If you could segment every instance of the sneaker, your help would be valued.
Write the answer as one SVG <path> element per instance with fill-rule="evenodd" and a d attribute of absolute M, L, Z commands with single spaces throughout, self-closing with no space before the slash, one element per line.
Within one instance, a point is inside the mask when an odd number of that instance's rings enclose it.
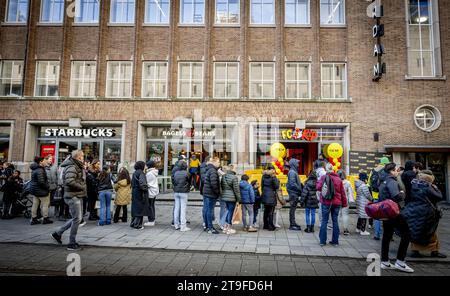
<path fill-rule="evenodd" d="M 61 236 L 59 235 L 55 232 L 51 234 L 51 236 L 58 244 L 62 244 Z"/>
<path fill-rule="evenodd" d="M 356 233 L 361 233 L 361 230 L 360 229 L 356 229 Z"/>
<path fill-rule="evenodd" d="M 374 240 L 379 241 L 381 239 L 378 237 L 373 237 Z"/>
<path fill-rule="evenodd" d="M 48 218 L 44 218 L 42 224 L 51 224 L 54 222 L 51 220 L 47 217 Z"/>
<path fill-rule="evenodd" d="M 175 227 L 176 232 L 177 231 L 181 229 L 180 227 Z"/>
<path fill-rule="evenodd" d="M 322 247 L 326 245 L 326 243 L 320 243 L 319 245 Z"/>
<path fill-rule="evenodd" d="M 70 244 L 67 246 L 67 250 L 70 251 L 76 251 L 81 250 L 81 247 L 77 244 Z"/>
<path fill-rule="evenodd" d="M 330 245 L 335 247 L 339 246 L 339 243 L 334 243 L 330 241 L 329 243 Z"/>
<path fill-rule="evenodd" d="M 369 223 L 368 228 L 368 229 L 372 229 L 372 227 Z"/>
<path fill-rule="evenodd" d="M 147 227 L 155 226 L 155 222 L 148 222 L 144 223 L 144 226 Z"/>
<path fill-rule="evenodd" d="M 82 227 L 86 225 L 87 224 L 85 220 L 83 218 L 80 222 L 79 227 Z"/>
<path fill-rule="evenodd" d="M 370 233 L 366 231 L 362 232 L 360 232 L 360 235 L 365 236 L 371 235 L 370 234 Z"/>
<path fill-rule="evenodd" d="M 244 226 L 242 230 L 245 232 L 248 232 L 249 228 L 248 226 Z"/>
<path fill-rule="evenodd" d="M 30 225 L 35 225 L 40 224 L 39 220 L 37 218 L 33 218 L 30 222 Z"/>
<path fill-rule="evenodd" d="M 388 261 L 386 262 L 381 262 L 381 269 L 386 270 L 390 270 L 395 269 L 394 265 L 392 264 Z"/>
<path fill-rule="evenodd" d="M 236 232 L 237 231 L 231 228 L 228 229 L 226 234 L 230 235 L 231 234 L 235 234 Z"/>
<path fill-rule="evenodd" d="M 414 271 L 413 269 L 409 267 L 406 263 L 400 263 L 397 259 L 397 261 L 394 266 L 395 268 L 396 269 L 403 272 L 409 273 L 413 273 Z"/>
<path fill-rule="evenodd" d="M 216 229 L 212 228 L 213 229 L 208 229 L 207 233 L 208 231 L 208 234 L 219 234 L 219 233 Z"/>
<path fill-rule="evenodd" d="M 344 230 L 343 235 L 347 236 L 351 234 L 350 233 L 348 230 Z"/>
<path fill-rule="evenodd" d="M 250 232 L 257 232 L 257 229 L 252 226 L 250 226 L 247 231 Z"/>
<path fill-rule="evenodd" d="M 447 256 L 446 255 L 441 253 L 437 251 L 433 251 L 432 253 L 431 251 L 431 257 L 434 258 L 447 258 Z"/>
<path fill-rule="evenodd" d="M 276 227 L 274 228 L 280 228 L 282 227 L 278 224 L 273 225 Z"/>
<path fill-rule="evenodd" d="M 300 231 L 301 231 L 301 227 L 300 227 L 296 225 L 293 225 L 289 227 L 289 230 Z M 281 227 L 277 227 L 277 225 L 274 226 L 278 228 L 279 228 Z"/>
<path fill-rule="evenodd" d="M 191 230 L 191 229 L 187 227 L 184 227 L 179 230 L 182 232 L 186 232 Z"/>
<path fill-rule="evenodd" d="M 136 230 L 144 230 L 144 226 L 140 226 L 142 227 L 137 227 Z"/>

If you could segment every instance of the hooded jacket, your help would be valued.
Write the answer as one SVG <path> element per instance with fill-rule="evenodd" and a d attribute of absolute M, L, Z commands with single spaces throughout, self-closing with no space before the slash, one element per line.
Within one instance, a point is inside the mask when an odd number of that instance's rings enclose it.
<path fill-rule="evenodd" d="M 397 181 L 396 177 L 393 176 L 389 174 L 384 170 L 382 170 L 380 174 L 380 178 L 381 182 L 379 189 L 379 198 L 378 198 L 380 202 L 386 200 L 386 199 L 390 199 L 396 202 L 400 207 L 401 208 L 404 201 L 405 196 L 404 192 L 401 191 L 399 184 Z"/>
<path fill-rule="evenodd" d="M 99 178 L 101 174 L 100 172 L 98 179 L 98 192 L 103 191 L 109 191 L 113 190 L 113 182 L 112 175 L 109 173 L 107 173 L 105 177 L 102 179 Z"/>
<path fill-rule="evenodd" d="M 114 188 L 116 192 L 116 197 L 114 201 L 115 205 L 121 206 L 130 204 L 131 202 L 131 182 L 129 185 L 126 179 L 123 179 L 119 181 L 114 185 Z"/>
<path fill-rule="evenodd" d="M 86 178 L 87 194 L 88 198 L 92 200 L 97 200 L 98 198 L 98 181 L 97 176 L 98 178 L 98 172 L 90 170 L 88 170 L 88 171 L 86 174 Z"/>
<path fill-rule="evenodd" d="M 45 168 L 36 163 L 31 163 L 30 168 L 32 171 L 30 187 L 30 190 L 31 194 L 37 197 L 45 197 L 50 194 L 49 193 L 49 184 L 46 171 Z"/>
<path fill-rule="evenodd" d="M 289 162 L 289 166 L 290 168 L 288 174 L 287 189 L 289 196 L 297 200 L 302 193 L 302 191 L 303 187 L 298 175 L 299 161 L 296 159 L 291 159 Z"/>
<path fill-rule="evenodd" d="M 189 193 L 190 191 L 190 175 L 187 171 L 187 163 L 183 161 L 184 162 L 180 162 L 179 167 L 179 168 L 175 173 L 173 179 L 173 189 L 175 193 Z"/>
<path fill-rule="evenodd" d="M 138 161 L 135 165 L 135 171 L 132 177 L 132 207 L 131 212 L 133 217 L 138 217 L 149 216 L 150 212 L 149 208 L 148 193 L 148 186 L 147 182 L 146 177 L 143 171 L 145 167 L 145 163 L 142 161 Z"/>
<path fill-rule="evenodd" d="M 401 179 L 405 188 L 405 204 L 408 204 L 411 199 L 412 181 L 416 178 L 417 174 L 413 171 L 414 167 L 414 162 L 410 160 L 407 160 L 405 164 L 405 169 L 401 176 Z"/>
<path fill-rule="evenodd" d="M 216 199 L 219 198 L 220 194 L 220 186 L 221 188 L 220 180 L 218 172 L 218 168 L 217 168 L 212 164 L 208 164 L 204 179 L 203 194 L 204 198 L 205 197 Z"/>
<path fill-rule="evenodd" d="M 87 196 L 86 177 L 85 171 L 81 162 L 69 156 L 61 165 L 63 172 L 64 196 L 65 199 L 79 198 L 83 198 Z"/>
<path fill-rule="evenodd" d="M 320 206 L 318 206 L 317 191 L 316 187 L 317 181 L 317 174 L 315 171 L 311 171 L 313 172 L 309 175 L 301 194 L 300 203 L 307 208 L 312 208 L 316 209 Z"/>
<path fill-rule="evenodd" d="M 356 199 L 358 214 L 359 218 L 363 218 L 365 219 L 370 218 L 366 213 L 365 208 L 367 204 L 373 200 L 373 199 L 367 184 L 364 182 L 360 180 L 356 180 L 355 183 L 356 194 Z"/>
<path fill-rule="evenodd" d="M 242 180 L 241 180 L 239 184 L 241 197 L 241 203 L 244 204 L 254 204 L 255 202 L 255 193 L 254 189 L 251 184 L 246 181 Z"/>
<path fill-rule="evenodd" d="M 321 204 L 326 206 L 330 206 L 330 205 L 334 206 L 347 207 L 348 205 L 347 199 L 344 186 L 342 181 L 339 176 L 339 175 L 334 172 L 330 172 L 332 173 L 327 173 L 330 177 L 333 183 L 335 191 L 334 195 L 331 201 L 326 199 L 320 194 Z M 316 189 L 320 192 L 322 191 L 323 184 L 326 178 L 325 179 L 324 177 L 317 181 Z"/>
<path fill-rule="evenodd" d="M 273 170 L 264 170 L 261 182 L 262 194 L 262 203 L 266 205 L 276 206 L 277 202 L 276 191 L 278 191 L 280 187 L 280 183 L 278 179 L 276 177 Z"/>
<path fill-rule="evenodd" d="M 155 168 L 151 168 L 147 171 L 146 176 L 146 178 L 148 186 L 149 198 L 153 198 L 157 196 L 159 193 L 159 188 L 158 181 L 157 177 L 159 173 L 157 169 Z"/>
<path fill-rule="evenodd" d="M 221 201 L 230 202 L 240 202 L 241 200 L 241 196 L 239 182 L 235 172 L 234 172 L 230 170 L 226 172 L 226 174 L 222 177 L 221 184 Z"/>

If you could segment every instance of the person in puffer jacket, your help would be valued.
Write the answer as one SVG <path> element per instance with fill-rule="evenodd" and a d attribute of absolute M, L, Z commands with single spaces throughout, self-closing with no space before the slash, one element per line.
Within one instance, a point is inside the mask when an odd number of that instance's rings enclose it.
<path fill-rule="evenodd" d="M 234 171 L 231 166 L 224 166 L 223 169 L 225 173 L 221 180 L 221 195 L 220 199 L 226 203 L 226 216 L 224 228 L 222 233 L 229 234 L 233 234 L 236 232 L 232 227 L 232 219 L 237 202 L 239 204 L 241 200 L 241 196 L 238 177 Z"/>
<path fill-rule="evenodd" d="M 288 174 L 288 179 L 286 187 L 287 191 L 289 195 L 290 208 L 289 212 L 290 230 L 295 230 L 300 231 L 301 227 L 296 223 L 295 214 L 299 199 L 303 189 L 303 187 L 298 175 L 299 164 L 299 160 L 293 158 L 289 162 L 289 166 L 290 168 Z"/>
<path fill-rule="evenodd" d="M 241 178 L 240 187 L 241 198 L 242 210 L 242 218 L 244 229 L 244 231 L 252 232 L 256 232 L 257 229 L 253 227 L 254 215 L 255 192 L 252 186 L 248 181 L 250 176 L 244 174 Z M 247 222 L 247 213 L 249 217 L 248 224 Z"/>
<path fill-rule="evenodd" d="M 276 228 L 274 224 L 274 214 L 275 208 L 277 204 L 277 192 L 280 187 L 280 183 L 276 176 L 275 169 L 273 165 L 269 164 L 263 172 L 263 175 L 261 180 L 262 196 L 262 202 L 264 205 L 264 214 L 263 218 L 264 224 L 263 228 L 270 231 L 274 231 Z"/>
<path fill-rule="evenodd" d="M 317 181 L 317 174 L 314 169 L 309 175 L 301 194 L 300 200 L 300 204 L 305 207 L 305 211 L 306 223 L 307 226 L 305 230 L 306 233 L 314 233 L 315 217 L 316 211 L 319 207 L 319 203 L 317 197 L 317 191 L 316 187 Z"/>
<path fill-rule="evenodd" d="M 147 167 L 148 169 L 146 173 L 146 177 L 148 185 L 149 199 L 149 211 L 148 222 L 144 223 L 144 226 L 154 226 L 155 224 L 156 213 L 155 208 L 155 203 L 156 197 L 159 193 L 158 176 L 159 173 L 155 162 L 151 160 L 147 162 Z"/>
<path fill-rule="evenodd" d="M 257 221 L 258 213 L 261 207 L 261 195 L 259 189 L 260 186 L 257 180 L 253 180 L 251 183 L 252 187 L 254 191 L 255 200 L 254 207 L 254 215 L 253 226 L 254 228 L 258 228 L 259 226 L 257 223 Z"/>
<path fill-rule="evenodd" d="M 124 167 L 120 169 L 118 176 L 118 180 L 114 187 L 116 193 L 116 197 L 114 201 L 116 207 L 113 219 L 113 223 L 118 223 L 120 214 L 120 210 L 122 209 L 122 215 L 121 220 L 125 223 L 127 222 L 128 210 L 127 206 L 131 203 L 131 180 L 130 175 L 127 169 Z"/>
<path fill-rule="evenodd" d="M 49 165 L 48 160 L 41 157 L 35 157 L 34 163 L 29 166 L 32 172 L 30 187 L 31 194 L 33 195 L 32 215 L 32 219 L 30 223 L 32 225 L 40 224 L 37 218 L 37 210 L 40 205 L 42 216 L 44 217 L 43 224 L 49 224 L 54 223 L 48 217 L 48 211 L 50 203 L 50 190 L 49 183 L 45 167 L 46 168 Z"/>
<path fill-rule="evenodd" d="M 357 204 L 358 214 L 358 218 L 356 231 L 363 235 L 371 235 L 366 230 L 367 221 L 369 217 L 366 213 L 365 209 L 368 203 L 372 201 L 373 199 L 367 184 L 368 180 L 368 176 L 367 173 L 359 173 L 359 179 L 355 181 L 355 185 L 357 196 L 356 200 Z"/>
<path fill-rule="evenodd" d="M 191 182 L 191 177 L 187 170 L 188 167 L 186 162 L 180 162 L 179 166 L 179 170 L 175 174 L 173 180 L 175 205 L 173 218 L 174 224 L 175 229 L 183 232 L 192 230 L 186 226 L 186 211 L 188 199 L 188 193 L 190 192 Z"/>

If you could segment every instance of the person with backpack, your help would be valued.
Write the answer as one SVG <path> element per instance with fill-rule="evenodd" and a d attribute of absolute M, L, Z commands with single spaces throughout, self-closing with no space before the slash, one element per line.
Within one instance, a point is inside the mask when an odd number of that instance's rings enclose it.
<path fill-rule="evenodd" d="M 346 176 L 343 170 L 338 170 L 338 174 L 341 179 L 342 180 L 346 195 L 347 199 L 347 205 L 346 207 L 342 207 L 339 216 L 342 217 L 344 231 L 343 233 L 344 235 L 348 235 L 350 234 L 349 229 L 349 206 L 350 202 L 354 202 L 354 199 L 353 188 L 350 182 L 346 178 Z"/>
<path fill-rule="evenodd" d="M 147 167 L 148 169 L 146 173 L 146 177 L 148 185 L 149 199 L 149 211 L 148 222 L 144 223 L 144 226 L 148 227 L 149 226 L 154 226 L 155 224 L 156 215 L 155 206 L 155 202 L 156 198 L 159 193 L 158 176 L 159 173 L 157 168 L 156 167 L 156 163 L 151 160 L 147 162 Z"/>
<path fill-rule="evenodd" d="M 253 232 L 257 232 L 257 229 L 253 227 L 254 216 L 254 212 L 255 194 L 252 185 L 248 182 L 249 176 L 245 174 L 241 178 L 240 185 L 239 183 L 241 196 L 242 212 L 242 218 L 244 229 L 244 231 Z M 247 218 L 247 213 L 248 215 L 248 221 Z"/>
<path fill-rule="evenodd" d="M 286 187 L 289 195 L 290 208 L 289 215 L 290 226 L 289 228 L 290 230 L 301 231 L 301 226 L 296 223 L 295 214 L 300 195 L 302 194 L 303 186 L 298 175 L 299 160 L 293 158 L 289 162 L 289 167 L 290 167 L 288 175 L 288 179 Z"/>
<path fill-rule="evenodd" d="M 278 201 L 277 200 L 278 191 L 280 188 L 280 183 L 276 175 L 274 166 L 270 163 L 263 172 L 263 175 L 261 180 L 262 194 L 262 202 L 264 205 L 264 217 L 263 215 L 264 224 L 263 228 L 270 231 L 274 231 L 276 228 L 274 224 L 274 212 Z"/>
<path fill-rule="evenodd" d="M 190 191 L 191 185 L 191 177 L 187 170 L 188 167 L 186 162 L 181 162 L 179 166 L 179 170 L 175 174 L 173 179 L 174 181 L 173 185 L 175 205 L 173 218 L 175 230 L 179 230 L 182 232 L 190 231 L 191 229 L 186 226 L 186 211 L 188 199 L 188 195 Z"/>
<path fill-rule="evenodd" d="M 396 269 L 400 271 L 411 273 L 415 271 L 405 263 L 405 259 L 410 239 L 410 235 L 408 225 L 404 217 L 400 214 L 395 217 L 383 221 L 383 230 L 381 257 L 381 269 Z M 384 170 L 387 175 L 387 177 L 381 179 L 381 183 L 379 187 L 379 202 L 389 199 L 395 202 L 401 210 L 401 205 L 405 197 L 405 193 L 401 190 L 396 178 L 397 178 L 399 172 L 395 163 L 387 163 Z M 389 247 L 394 233 L 394 229 L 398 229 L 401 234 L 401 240 L 398 249 L 397 256 L 397 260 L 395 264 L 391 264 L 389 260 Z"/>
<path fill-rule="evenodd" d="M 390 162 L 388 158 L 387 157 L 383 157 L 381 158 L 380 159 L 380 163 L 373 169 L 369 175 L 369 177 L 368 186 L 373 198 L 373 202 L 378 202 L 379 191 L 379 187 L 381 183 L 381 177 L 384 173 L 384 166 Z M 376 240 L 380 240 L 381 238 L 382 230 L 381 225 L 381 221 L 377 220 L 373 220 L 374 233 L 374 237 L 372 237 Z M 369 220 L 369 224 L 370 226 L 370 222 L 372 219 Z"/>
<path fill-rule="evenodd" d="M 113 188 L 114 184 L 112 176 L 110 172 L 110 168 L 108 165 L 104 165 L 98 177 L 98 187 L 97 189 L 99 194 L 100 208 L 100 218 L 98 224 L 99 226 L 110 225 L 111 223 L 111 204 Z"/>
<path fill-rule="evenodd" d="M 315 170 L 312 170 L 308 177 L 302 192 L 300 199 L 300 203 L 305 209 L 306 226 L 305 233 L 315 233 L 314 229 L 315 221 L 316 211 L 319 207 L 319 203 L 317 197 L 317 191 L 316 187 L 317 181 L 317 174 Z"/>
<path fill-rule="evenodd" d="M 128 171 L 124 166 L 119 171 L 118 176 L 118 180 L 114 187 L 116 192 L 116 196 L 114 201 L 115 207 L 115 211 L 113 219 L 114 224 L 119 222 L 120 212 L 122 209 L 122 217 L 120 218 L 123 223 L 127 223 L 128 210 L 127 206 L 131 203 L 131 180 L 130 175 Z"/>
<path fill-rule="evenodd" d="M 47 159 L 38 156 L 34 158 L 34 163 L 29 166 L 32 172 L 30 188 L 30 192 L 33 196 L 32 215 L 32 219 L 30 223 L 32 225 L 40 224 L 37 218 L 37 213 L 38 207 L 40 207 L 43 218 L 42 224 L 50 224 L 54 222 L 48 218 L 48 214 L 50 202 L 50 194 L 49 183 L 45 167 L 46 168 L 49 164 Z"/>
<path fill-rule="evenodd" d="M 205 230 L 210 234 L 220 234 L 213 226 L 213 215 L 216 202 L 220 195 L 220 190 L 221 186 L 219 177 L 218 170 L 220 166 L 220 159 L 217 157 L 213 157 L 208 164 L 206 173 L 205 174 L 203 190 L 204 204 L 205 210 L 203 211 L 205 224 Z"/>
<path fill-rule="evenodd" d="M 341 207 L 347 207 L 348 205 L 344 186 L 342 181 L 338 174 L 334 172 L 332 164 L 328 163 L 326 167 L 327 173 L 324 177 L 317 181 L 316 188 L 320 192 L 321 198 L 320 202 L 321 202 L 322 217 L 321 226 L 319 234 L 320 242 L 320 246 L 325 246 L 327 238 L 327 226 L 330 215 L 331 215 L 333 229 L 332 236 L 331 245 L 335 246 L 339 246 L 339 229 L 338 218 Z"/>
<path fill-rule="evenodd" d="M 358 213 L 358 218 L 357 223 L 356 232 L 363 236 L 370 235 L 366 230 L 367 221 L 369 217 L 366 212 L 365 208 L 369 202 L 372 202 L 373 198 L 367 185 L 368 177 L 367 173 L 361 172 L 359 175 L 359 179 L 355 181 L 355 185 L 357 196 L 356 200 Z"/>

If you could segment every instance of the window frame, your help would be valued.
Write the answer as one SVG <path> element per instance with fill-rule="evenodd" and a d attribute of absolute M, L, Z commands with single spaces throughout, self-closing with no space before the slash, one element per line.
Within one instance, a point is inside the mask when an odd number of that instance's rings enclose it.
<path fill-rule="evenodd" d="M 252 15 L 253 5 L 252 5 L 254 0 L 250 0 L 250 5 L 249 22 L 249 26 L 252 27 L 260 27 L 258 26 L 265 27 L 276 27 L 276 11 L 275 0 L 270 0 L 272 1 L 273 15 L 273 23 L 263 23 L 265 22 L 257 23 L 253 23 L 252 20 Z M 263 8 L 261 11 L 261 20 L 263 20 L 262 16 L 263 14 Z M 263 5 L 265 4 L 261 3 L 265 0 L 257 0 L 261 2 L 260 4 Z"/>
<path fill-rule="evenodd" d="M 142 77 L 141 94 L 141 98 L 149 99 L 153 98 L 158 99 L 167 99 L 168 97 L 168 84 L 169 66 L 169 62 L 167 61 L 143 61 L 142 66 Z M 165 96 L 161 96 L 161 97 L 155 95 L 156 91 L 155 87 L 153 89 L 153 93 L 154 95 L 149 97 L 143 95 L 144 93 L 144 85 L 146 81 L 152 81 L 153 85 L 155 86 L 156 82 L 161 81 L 163 80 L 159 79 L 155 79 L 157 78 L 149 79 L 145 78 L 145 65 L 148 64 L 154 64 L 155 66 L 158 64 L 165 64 L 166 68 L 166 76 L 164 81 L 166 86 Z"/>
<path fill-rule="evenodd" d="M 91 1 L 90 3 L 94 3 L 94 1 L 98 1 L 98 6 L 97 4 L 98 10 L 98 17 L 96 21 L 77 21 L 77 17 L 75 15 L 73 22 L 74 25 L 90 25 L 99 24 L 100 18 L 100 2 L 97 0 L 92 1 L 91 0 L 79 0 L 81 1 L 80 4 L 84 2 L 82 1 Z"/>
<path fill-rule="evenodd" d="M 308 21 L 307 23 L 301 23 L 295 22 L 297 23 L 287 23 L 286 16 L 287 18 L 286 10 L 286 6 L 287 8 L 286 1 L 288 0 L 285 0 L 284 3 L 284 26 L 287 27 L 311 27 L 311 0 L 305 0 L 308 1 L 308 9 L 307 13 Z M 295 3 L 296 8 L 298 4 L 297 2 L 296 2 Z"/>
<path fill-rule="evenodd" d="M 34 93 L 34 97 L 59 97 L 60 95 L 60 83 L 61 65 L 59 60 L 36 60 L 35 78 Z M 54 96 L 49 96 L 48 93 L 49 87 L 48 80 L 49 82 L 48 73 L 48 69 L 50 64 L 52 64 L 53 63 L 57 63 L 58 67 L 58 75 L 56 75 L 58 91 L 57 90 L 58 94 Z M 44 80 L 45 78 L 46 84 L 45 83 L 46 90 L 46 95 L 42 96 L 37 96 L 38 79 L 40 80 Z M 38 75 L 39 63 L 46 63 L 46 77 L 44 78 L 38 78 Z"/>
<path fill-rule="evenodd" d="M 205 76 L 205 66 L 203 61 L 179 61 L 178 64 L 178 70 L 177 91 L 177 98 L 186 99 L 203 99 L 204 97 L 204 90 L 203 90 L 205 82 L 204 80 Z M 198 97 L 193 97 L 192 94 L 193 68 L 193 64 L 195 64 L 198 63 L 202 65 L 202 69 L 201 90 L 201 95 Z M 186 97 L 187 96 L 181 96 L 181 82 L 186 80 L 187 79 L 182 79 L 180 78 L 181 74 L 181 68 L 182 64 L 189 64 L 190 69 L 189 86 L 190 90 L 189 91 L 190 96 Z"/>
<path fill-rule="evenodd" d="M 0 60 L 0 81 L 7 80 L 11 81 L 10 82 L 10 87 L 9 94 L 1 97 L 22 97 L 23 95 L 23 80 L 24 72 L 23 74 L 24 68 L 24 60 Z M 16 62 L 17 63 L 21 63 L 21 86 L 20 95 L 13 95 L 12 92 L 12 79 L 13 81 L 12 75 L 12 71 L 10 77 L 7 78 L 2 76 L 3 72 L 3 68 L 4 62 L 11 62 L 12 63 L 12 67 L 11 68 L 12 70 Z"/>
<path fill-rule="evenodd" d="M 312 89 L 311 72 L 311 62 L 300 62 L 288 61 L 286 62 L 285 63 L 285 76 L 284 80 L 285 86 L 285 99 L 290 100 L 308 100 L 312 99 L 312 92 L 311 87 Z M 296 66 L 296 72 L 298 72 L 300 67 L 298 66 L 307 65 L 308 67 L 308 77 L 309 79 L 307 81 L 303 80 L 288 80 L 287 77 L 287 68 L 288 64 L 295 64 Z M 289 82 L 295 82 L 297 87 L 299 87 L 298 86 L 300 82 L 307 82 L 308 84 L 308 97 L 306 98 L 302 98 L 298 96 L 299 92 L 297 88 L 297 97 L 295 98 L 288 98 L 287 93 L 288 87 L 287 89 L 288 83 Z"/>
<path fill-rule="evenodd" d="M 39 22 L 40 24 L 51 25 L 61 25 L 64 23 L 65 17 L 65 0 L 41 0 L 41 4 Z M 50 12 L 53 12 L 54 5 L 55 1 L 62 1 L 62 18 L 61 20 L 57 22 L 53 20 L 49 20 L 47 21 L 42 19 L 43 16 L 44 6 L 45 1 L 51 1 L 51 7 Z M 52 13 L 48 14 L 51 16 L 54 14 Z"/>
<path fill-rule="evenodd" d="M 70 97 L 77 98 L 92 98 L 96 97 L 96 92 L 97 84 L 96 86 L 97 62 L 95 61 L 82 61 L 76 60 L 78 61 L 73 60 L 75 61 L 71 61 L 71 70 L 70 85 L 70 89 L 69 91 Z M 85 83 L 88 82 L 94 82 L 94 94 L 91 96 L 74 96 L 73 93 L 73 86 L 74 88 L 73 82 L 76 81 L 80 81 L 82 84 L 82 94 L 85 87 Z M 86 63 L 95 63 L 95 76 L 93 80 L 88 80 L 85 78 L 86 68 Z M 73 78 L 74 64 L 77 63 L 83 63 L 82 67 L 83 71 L 81 80 L 80 78 L 75 79 Z"/>
<path fill-rule="evenodd" d="M 430 133 L 436 130 L 441 126 L 442 122 L 442 117 L 441 113 L 439 109 L 432 105 L 426 104 L 419 106 L 414 112 L 414 122 L 417 128 L 418 128 L 422 131 L 429 133 Z M 422 127 L 419 122 L 419 120 L 417 117 L 417 113 L 423 109 L 429 111 L 432 113 L 434 122 L 432 126 L 428 127 Z M 421 118 L 420 121 L 426 122 L 427 119 L 431 119 L 425 116 L 422 120 Z"/>
<path fill-rule="evenodd" d="M 193 8 L 193 17 L 195 14 L 195 1 L 203 1 L 203 9 L 202 22 L 200 23 L 193 22 L 191 23 L 187 23 L 183 22 L 183 8 L 184 0 L 178 0 L 180 1 L 179 16 L 179 26 L 205 26 L 206 20 L 206 1 L 209 1 L 207 0 L 189 0 L 193 2 L 192 4 Z"/>
<path fill-rule="evenodd" d="M 154 1 L 152 0 L 145 0 L 144 22 L 143 25 L 146 26 L 170 26 L 171 18 L 170 16 L 171 12 L 171 8 L 172 0 L 167 0 L 168 2 L 168 12 L 167 10 L 168 17 L 168 21 L 166 22 L 160 22 L 156 23 L 150 22 L 147 21 L 148 16 L 147 11 L 148 13 L 148 7 L 149 1 Z"/>
<path fill-rule="evenodd" d="M 348 98 L 348 76 L 347 63 L 345 62 L 323 62 L 322 61 L 320 70 L 321 84 L 321 99 L 330 100 L 347 100 Z M 324 80 L 322 79 L 323 67 L 325 65 L 332 65 L 333 67 L 333 71 L 335 71 L 336 67 L 336 65 L 344 65 L 345 80 L 335 80 L 334 75 L 332 80 Z M 323 83 L 326 82 L 331 82 L 333 87 L 332 86 L 332 91 L 333 97 L 328 98 L 323 96 Z M 343 91 L 344 91 L 343 98 L 340 98 L 336 97 L 336 82 L 344 82 L 344 86 Z"/>
<path fill-rule="evenodd" d="M 329 23 L 331 24 L 326 23 L 322 23 L 321 19 L 322 13 L 321 4 L 322 6 L 322 0 L 319 0 L 319 21 L 320 27 L 345 27 L 347 26 L 346 17 L 346 1 L 344 0 L 330 0 L 333 1 L 343 1 L 342 7 L 343 15 L 343 22 L 341 23 Z"/>
<path fill-rule="evenodd" d="M 131 26 L 135 25 L 136 21 L 136 0 L 111 0 L 110 5 L 110 13 L 108 25 L 111 26 Z M 113 16 L 113 11 L 112 6 L 113 8 L 113 4 L 117 3 L 117 1 L 119 1 L 122 3 L 127 3 L 127 5 L 129 1 L 133 1 L 134 5 L 132 6 L 134 7 L 133 12 L 133 19 L 132 21 L 122 22 L 124 21 L 116 22 L 115 22 L 112 20 Z M 120 12 L 123 13 L 123 10 Z"/>
<path fill-rule="evenodd" d="M 216 99 L 239 99 L 240 97 L 240 62 L 236 61 L 215 61 L 213 64 L 213 98 Z M 227 93 L 225 97 L 217 97 L 216 94 L 216 80 L 217 82 L 216 73 L 216 65 L 218 65 L 219 64 L 225 64 L 225 68 L 226 78 L 222 81 L 225 82 L 225 89 L 227 89 L 229 83 L 228 74 L 228 68 L 229 64 L 237 64 L 237 78 L 232 80 L 236 82 L 237 82 L 237 96 L 235 97 L 228 96 L 228 94 Z"/>
<path fill-rule="evenodd" d="M 132 97 L 133 87 L 133 64 L 131 61 L 127 61 L 121 60 L 122 61 L 109 60 L 111 61 L 107 61 L 106 86 L 105 97 L 110 98 L 130 98 Z M 108 93 L 109 85 L 110 80 L 111 81 L 116 81 L 118 84 L 118 93 L 120 93 L 121 88 L 120 86 L 122 81 L 129 81 L 130 85 L 130 89 L 129 94 L 128 96 L 112 96 L 112 95 Z M 121 71 L 121 65 L 124 64 L 128 64 L 131 66 L 130 75 L 129 79 L 122 79 L 120 78 L 121 74 L 120 69 Z M 110 65 L 114 63 L 117 63 L 119 68 L 119 77 L 117 80 L 110 78 L 110 73 L 111 69 Z"/>
<path fill-rule="evenodd" d="M 214 25 L 217 26 L 221 26 L 228 27 L 226 26 L 232 27 L 234 26 L 239 27 L 241 22 L 240 17 L 241 19 L 241 0 L 238 0 L 238 8 L 239 6 L 238 13 L 238 22 L 234 23 L 230 23 L 229 20 L 229 9 L 230 3 L 229 5 L 229 0 L 226 0 L 228 9 L 227 11 L 228 13 L 228 18 L 227 16 L 228 22 L 224 23 L 221 23 L 216 20 L 218 20 L 217 15 L 217 6 L 218 2 L 217 0 L 215 1 L 214 14 Z"/>
<path fill-rule="evenodd" d="M 30 1 L 28 0 L 26 0 L 27 5 L 27 9 L 25 13 L 26 20 L 24 21 L 19 21 L 19 15 L 20 9 L 17 9 L 16 17 L 15 21 L 8 21 L 10 2 L 13 0 L 8 0 L 6 1 L 5 14 L 4 22 L 5 24 L 14 25 L 26 25 L 28 22 L 28 13 Z M 19 6 L 19 2 L 23 0 L 15 0 Z"/>
<path fill-rule="evenodd" d="M 274 62 L 263 62 L 251 61 L 253 62 L 249 62 L 249 99 L 254 100 L 274 100 L 276 97 L 276 63 Z M 273 87 L 273 96 L 270 98 L 265 98 L 263 88 L 261 93 L 261 97 L 252 97 L 251 94 L 251 90 L 252 82 L 256 81 L 258 80 L 252 80 L 252 65 L 255 64 L 261 64 L 261 81 L 258 83 L 262 83 L 263 87 L 265 82 L 268 82 L 268 80 L 264 80 L 264 65 L 269 64 L 273 65 L 273 79 L 272 83 Z"/>

